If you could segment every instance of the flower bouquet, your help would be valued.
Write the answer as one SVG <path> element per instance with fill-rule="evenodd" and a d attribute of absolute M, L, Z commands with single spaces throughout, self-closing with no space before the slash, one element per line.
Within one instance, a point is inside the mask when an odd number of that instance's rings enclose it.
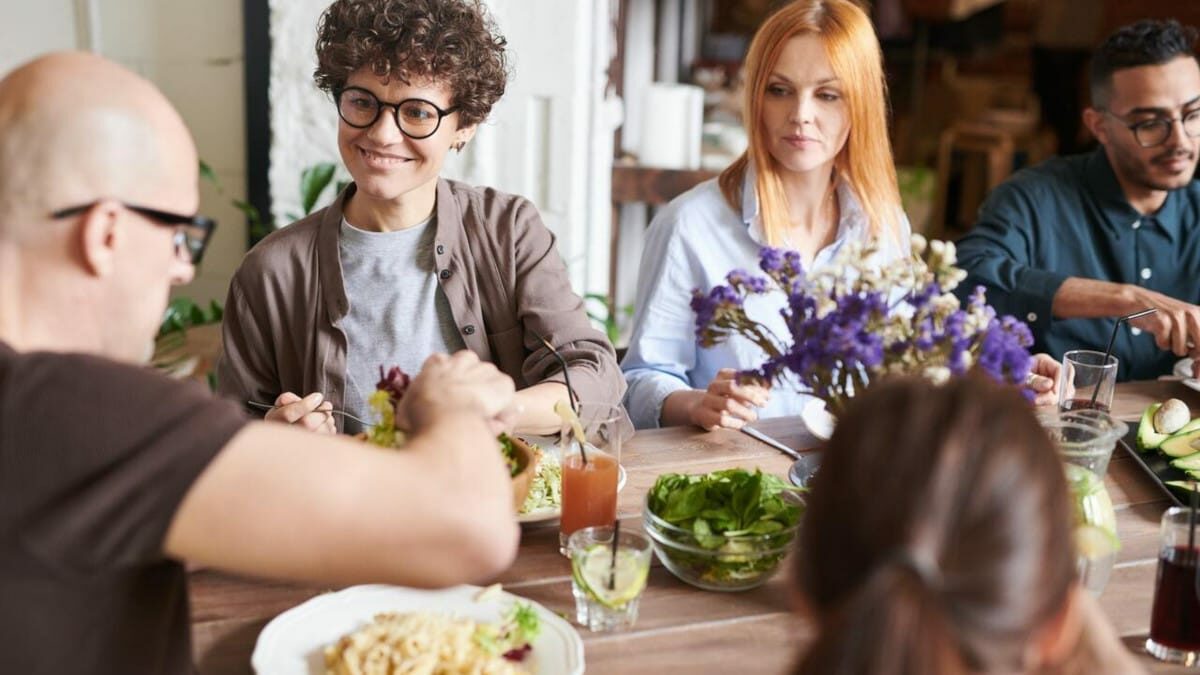
<path fill-rule="evenodd" d="M 957 266 L 954 244 L 913 235 L 910 260 L 884 265 L 873 262 L 875 246 L 852 243 L 843 246 L 831 265 L 806 275 L 798 252 L 764 247 L 760 256 L 761 277 L 739 269 L 728 273 L 725 283 L 706 292 L 695 289 L 691 305 L 696 314 L 696 336 L 700 347 L 712 347 L 740 334 L 761 348 L 766 358 L 759 367 L 740 371 L 737 378 L 744 383 L 778 384 L 788 380 L 823 401 L 831 415 L 838 416 L 854 395 L 885 375 L 917 373 L 939 382 L 977 368 L 997 380 L 1024 386 L 1033 361 L 1028 349 L 1033 340 L 1027 325 L 1011 316 L 999 317 L 985 302 L 984 289 L 977 286 L 965 308 L 951 291 L 967 276 Z M 781 313 L 789 334 L 782 337 L 746 315 L 745 302 L 749 296 L 784 292 L 787 302 Z"/>
<path fill-rule="evenodd" d="M 368 398 L 368 404 L 376 416 L 377 422 L 367 431 L 360 435 L 361 439 L 373 445 L 386 448 L 402 448 L 407 439 L 406 432 L 397 425 L 397 409 L 411 381 L 411 377 L 398 367 L 393 367 L 386 371 L 380 365 L 380 379 L 375 390 Z M 502 433 L 497 438 L 513 481 L 514 508 L 520 511 L 525 503 L 534 477 L 537 473 L 541 451 L 519 438 Z"/>

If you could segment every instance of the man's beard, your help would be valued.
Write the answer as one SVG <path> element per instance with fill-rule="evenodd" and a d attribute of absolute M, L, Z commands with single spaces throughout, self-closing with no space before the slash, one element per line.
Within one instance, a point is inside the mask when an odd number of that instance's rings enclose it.
<path fill-rule="evenodd" d="M 1195 153 L 1182 148 L 1174 148 L 1161 152 L 1145 162 L 1136 157 L 1121 152 L 1120 161 L 1126 175 L 1134 183 L 1140 187 L 1151 190 L 1166 191 L 1178 189 L 1185 186 L 1193 179 L 1195 171 Z M 1192 171 L 1173 177 L 1159 177 L 1152 169 L 1158 164 L 1178 157 L 1185 158 L 1193 162 Z"/>

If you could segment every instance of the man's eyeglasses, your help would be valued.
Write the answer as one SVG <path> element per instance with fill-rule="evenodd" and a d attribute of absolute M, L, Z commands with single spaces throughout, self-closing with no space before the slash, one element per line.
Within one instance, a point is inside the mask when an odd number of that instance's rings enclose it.
<path fill-rule="evenodd" d="M 353 128 L 369 128 L 376 122 L 384 107 L 392 108 L 397 126 L 403 134 L 415 140 L 427 138 L 436 133 L 443 118 L 457 111 L 457 106 L 444 110 L 427 100 L 416 98 L 408 98 L 397 103 L 383 102 L 368 90 L 357 87 L 350 87 L 339 91 L 336 95 L 337 108 L 340 118 Z"/>
<path fill-rule="evenodd" d="M 1181 124 L 1185 134 L 1189 137 L 1194 138 L 1200 137 L 1200 109 L 1185 113 L 1179 118 L 1160 117 L 1131 124 L 1110 111 L 1103 111 L 1116 119 L 1133 132 L 1136 141 L 1141 147 L 1148 148 L 1160 146 L 1170 138 L 1174 124 L 1177 122 Z"/>
<path fill-rule="evenodd" d="M 168 212 L 147 207 L 121 203 L 122 207 L 143 216 L 159 225 L 175 228 L 174 242 L 176 253 L 182 260 L 186 259 L 193 265 L 199 264 L 217 223 L 212 219 L 198 215 L 190 216 Z M 86 204 L 54 211 L 51 216 L 56 219 L 72 217 L 84 213 L 100 202 L 96 201 Z"/>

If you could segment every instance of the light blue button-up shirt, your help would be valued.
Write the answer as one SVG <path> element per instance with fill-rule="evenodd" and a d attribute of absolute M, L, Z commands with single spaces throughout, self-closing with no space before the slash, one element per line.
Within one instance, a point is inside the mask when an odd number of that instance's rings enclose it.
<path fill-rule="evenodd" d="M 656 215 L 648 230 L 640 270 L 631 343 L 621 366 L 629 386 L 623 402 L 637 428 L 658 428 L 665 399 L 676 390 L 705 389 L 721 368 L 743 369 L 760 366 L 767 355 L 753 343 L 737 334 L 713 348 L 701 348 L 696 344 L 694 314 L 690 306 L 693 288 L 705 291 L 724 282 L 729 271 L 739 268 L 758 274 L 759 251 L 767 244 L 754 187 L 754 171 L 747 171 L 741 214 L 735 213 L 726 202 L 715 179 L 704 182 L 671 202 Z M 828 265 L 847 242 L 868 240 L 871 231 L 860 201 L 846 182 L 837 182 L 840 217 L 835 241 L 818 252 L 813 262 L 813 271 Z M 790 335 L 779 311 L 786 307 L 786 297 L 782 291 L 748 298 L 745 307 L 748 317 L 763 324 L 782 339 Z M 773 387 L 768 404 L 757 411 L 760 418 L 798 414 L 810 396 L 785 383 Z M 876 259 L 884 263 L 907 256 L 911 226 L 902 213 L 900 237 L 881 236 Z"/>

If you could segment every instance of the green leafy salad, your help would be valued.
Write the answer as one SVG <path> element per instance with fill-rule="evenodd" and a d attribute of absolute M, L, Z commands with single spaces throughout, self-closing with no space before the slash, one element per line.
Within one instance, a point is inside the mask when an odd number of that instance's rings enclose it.
<path fill-rule="evenodd" d="M 784 556 L 803 511 L 802 501 L 785 495 L 805 491 L 761 470 L 729 469 L 702 475 L 667 474 L 659 476 L 647 497 L 647 508 L 650 513 L 683 531 L 678 532 L 650 523 L 654 536 L 666 538 L 678 546 L 667 546 L 666 553 L 674 564 L 686 567 L 687 573 L 711 584 L 737 583 L 771 573 Z"/>
<path fill-rule="evenodd" d="M 475 642 L 487 653 L 502 656 L 509 661 L 522 662 L 532 649 L 532 644 L 540 632 L 540 619 L 531 605 L 524 603 L 515 603 L 504 616 L 499 624 L 481 624 L 473 637 Z"/>

